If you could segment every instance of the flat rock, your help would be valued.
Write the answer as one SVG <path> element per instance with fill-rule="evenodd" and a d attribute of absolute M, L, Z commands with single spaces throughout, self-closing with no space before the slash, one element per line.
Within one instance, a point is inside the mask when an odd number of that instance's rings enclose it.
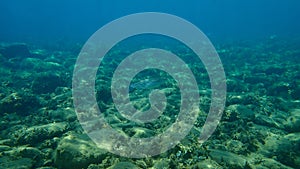
<path fill-rule="evenodd" d="M 27 144 L 34 145 L 40 143 L 45 140 L 60 136 L 65 132 L 66 132 L 68 128 L 68 124 L 66 122 L 63 122 L 59 123 L 50 123 L 45 125 L 35 126 L 25 129 L 17 130 L 19 131 L 14 132 L 14 136 L 15 136 L 17 142 L 23 144 Z"/>
<path fill-rule="evenodd" d="M 207 159 L 205 160 L 204 160 L 200 162 L 199 162 L 192 167 L 195 169 L 213 169 L 222 168 L 218 163 L 212 160 L 208 159 Z"/>
<path fill-rule="evenodd" d="M 209 155 L 213 160 L 220 164 L 224 163 L 232 168 L 244 168 L 246 165 L 246 159 L 236 154 L 229 152 L 219 150 L 211 149 Z"/>
<path fill-rule="evenodd" d="M 279 162 L 275 161 L 274 159 L 268 158 L 263 158 L 262 160 L 261 158 L 261 163 L 254 165 L 256 169 L 292 169 L 291 167 L 284 165 Z"/>
<path fill-rule="evenodd" d="M 116 164 L 115 164 L 112 166 L 107 169 L 140 169 L 140 168 L 129 162 L 120 162 Z"/>

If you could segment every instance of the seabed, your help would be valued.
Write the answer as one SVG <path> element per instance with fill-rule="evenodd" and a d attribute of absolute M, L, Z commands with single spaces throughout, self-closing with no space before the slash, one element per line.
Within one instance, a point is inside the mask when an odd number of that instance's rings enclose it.
<path fill-rule="evenodd" d="M 164 47 L 180 56 L 188 64 L 195 75 L 199 87 L 200 101 L 200 111 L 197 120 L 189 134 L 175 147 L 157 156 L 138 159 L 133 159 L 119 156 L 98 148 L 85 133 L 77 119 L 72 98 L 72 73 L 81 45 L 70 48 L 50 48 L 21 43 L 1 43 L 0 50 L 0 168 L 38 168 L 42 169 L 61 168 L 86 168 L 90 169 L 107 168 L 113 169 L 122 168 L 151 168 L 156 169 L 173 168 L 213 168 L 236 169 L 240 168 L 259 169 L 279 169 L 300 168 L 300 39 L 286 39 L 277 37 L 256 41 L 230 42 L 215 44 L 217 50 L 220 56 L 226 74 L 227 92 L 226 106 L 220 123 L 211 137 L 201 145 L 197 141 L 209 110 L 210 102 L 210 85 L 208 75 L 202 63 L 193 62 L 194 56 L 186 47 L 179 44 L 174 44 Z M 147 110 L 150 106 L 148 96 L 152 89 L 162 89 L 166 94 L 168 102 L 165 112 L 156 120 L 150 123 L 138 124 L 132 122 L 118 114 L 111 99 L 110 88 L 112 72 L 124 56 L 135 50 L 128 47 L 126 51 L 117 48 L 111 50 L 108 58 L 100 65 L 96 80 L 96 86 L 98 106 L 103 113 L 107 122 L 116 130 L 131 137 L 151 137 L 163 132 L 175 121 L 180 107 L 180 92 L 173 78 L 166 73 L 155 70 L 144 71 L 133 79 L 129 88 L 131 101 L 138 110 Z"/>

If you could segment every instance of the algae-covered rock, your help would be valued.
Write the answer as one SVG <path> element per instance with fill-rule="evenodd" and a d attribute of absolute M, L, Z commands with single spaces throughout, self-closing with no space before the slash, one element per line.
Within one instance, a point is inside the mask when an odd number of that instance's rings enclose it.
<path fill-rule="evenodd" d="M 294 167 L 299 167 L 300 165 L 300 133 L 292 133 L 283 137 L 282 139 L 278 140 L 276 148 L 272 151 L 277 153 L 277 160 L 282 163 L 289 166 Z"/>
<path fill-rule="evenodd" d="M 164 159 L 155 160 L 154 163 L 153 167 L 150 169 L 166 169 L 170 168 L 169 162 L 170 160 L 163 158 Z"/>
<path fill-rule="evenodd" d="M 26 144 L 35 145 L 47 139 L 49 139 L 60 136 L 65 132 L 68 130 L 68 125 L 66 122 L 62 122 L 60 123 L 52 123 L 44 125 L 29 127 L 31 128 L 24 128 L 14 132 L 13 135 L 13 136 L 16 140 L 17 143 L 22 144 Z"/>
<path fill-rule="evenodd" d="M 255 117 L 255 115 L 253 111 L 246 107 L 247 106 L 242 105 L 234 104 L 236 105 L 231 105 L 227 107 L 223 116 L 228 121 L 234 121 L 240 119 L 240 118 L 247 121 L 253 121 Z"/>
<path fill-rule="evenodd" d="M 257 153 L 265 155 L 265 156 L 270 158 L 275 156 L 277 161 L 283 164 L 288 166 L 295 167 L 300 166 L 300 160 L 299 162 L 300 156 L 300 148 L 299 150 L 300 144 L 300 133 L 290 133 L 292 134 L 288 134 L 283 137 L 283 136 L 273 134 L 266 138 L 265 140 L 265 144 L 261 146 L 258 152 Z"/>
<path fill-rule="evenodd" d="M 292 110 L 290 115 L 287 119 L 286 124 L 285 122 L 285 127 L 288 131 L 293 132 L 300 132 L 300 109 L 295 109 L 293 110 Z"/>
<path fill-rule="evenodd" d="M 43 157 L 43 153 L 38 149 L 33 147 L 22 146 L 20 147 L 15 147 L 9 150 L 1 152 L 0 161 L 0 168 L 35 168 L 43 165 L 44 161 Z"/>
<path fill-rule="evenodd" d="M 12 159 L 7 157 L 0 157 L 0 168 L 7 169 L 11 169 L 9 168 L 16 169 L 24 169 L 33 168 L 33 160 L 29 158 Z"/>
<path fill-rule="evenodd" d="M 246 159 L 241 156 L 238 155 L 233 153 L 219 150 L 212 149 L 214 150 L 210 150 L 209 155 L 212 159 L 220 164 L 222 164 L 223 163 L 231 168 L 243 168 L 245 167 L 247 163 Z"/>
<path fill-rule="evenodd" d="M 154 131 L 150 130 L 146 128 L 140 127 L 132 127 L 134 128 L 130 128 L 127 130 L 126 131 L 127 134 L 128 132 L 129 136 L 134 137 L 143 138 L 147 138 L 155 135 Z"/>
<path fill-rule="evenodd" d="M 50 73 L 42 73 L 35 78 L 32 83 L 32 91 L 37 94 L 41 94 L 50 93 L 54 92 L 57 87 L 64 86 L 65 84 L 65 79 L 58 74 Z"/>
<path fill-rule="evenodd" d="M 53 119 L 57 121 L 67 121 L 72 122 L 70 121 L 75 121 L 77 117 L 75 112 L 74 109 L 68 107 L 66 108 L 62 108 L 55 110 L 49 110 L 51 111 L 44 110 L 43 114 L 44 113 L 45 115 L 47 111 L 47 115 Z"/>
<path fill-rule="evenodd" d="M 45 62 L 44 60 L 37 58 L 30 58 L 32 57 L 22 60 L 21 64 L 20 62 L 20 67 L 23 69 L 29 70 L 33 70 L 37 72 L 41 72 L 52 71 L 50 72 L 57 71 L 63 71 L 64 69 L 62 65 L 58 63 L 54 62 Z"/>
<path fill-rule="evenodd" d="M 18 92 L 12 93 L 4 98 L 0 100 L 0 115 L 4 113 L 16 113 L 20 115 L 27 115 L 29 114 L 31 110 L 33 110 L 39 106 L 39 102 L 37 98 L 37 97 L 30 93 L 25 91 L 21 92 Z"/>
<path fill-rule="evenodd" d="M 0 143 L 0 152 L 5 151 L 10 149 L 12 147 L 5 145 L 1 145 Z M 1 139 L 0 142 L 2 141 Z"/>
<path fill-rule="evenodd" d="M 86 168 L 91 164 L 96 163 L 100 163 L 104 159 L 107 154 L 108 153 L 104 150 L 97 147 L 92 140 L 90 140 L 88 136 L 83 134 L 68 134 L 70 135 L 64 137 L 59 143 L 55 152 L 54 160 L 55 164 L 58 168 L 68 168 L 77 169 Z"/>
<path fill-rule="evenodd" d="M 218 163 L 212 160 L 208 159 L 204 160 L 195 164 L 193 167 L 193 169 L 213 169 L 222 168 Z"/>
<path fill-rule="evenodd" d="M 279 82 L 281 83 L 276 83 L 268 89 L 268 95 L 280 97 L 284 98 L 288 98 L 290 95 L 290 88 L 291 88 L 289 84 L 290 83 Z"/>
<path fill-rule="evenodd" d="M 140 169 L 140 168 L 133 164 L 129 162 L 120 162 L 108 168 L 109 169 Z"/>
<path fill-rule="evenodd" d="M 292 98 L 296 100 L 300 100 L 300 86 L 297 86 L 296 88 L 292 90 L 291 95 Z"/>
<path fill-rule="evenodd" d="M 254 165 L 256 169 L 292 169 L 292 167 L 287 166 L 273 159 L 269 158 L 263 158 L 260 163 Z"/>

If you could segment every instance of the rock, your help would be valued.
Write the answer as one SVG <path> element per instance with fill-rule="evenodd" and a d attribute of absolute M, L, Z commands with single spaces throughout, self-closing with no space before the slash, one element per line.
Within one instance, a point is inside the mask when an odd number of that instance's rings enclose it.
<path fill-rule="evenodd" d="M 276 83 L 272 85 L 274 86 L 271 86 L 268 90 L 267 94 L 271 96 L 275 96 L 285 98 L 289 98 L 290 94 L 290 87 L 289 83 L 279 82 L 281 83 Z"/>
<path fill-rule="evenodd" d="M 19 156 L 19 157 L 31 159 L 33 164 L 35 167 L 42 166 L 45 160 L 43 158 L 43 153 L 38 149 L 33 147 L 29 147 L 23 146 L 21 147 L 19 147 L 14 150 L 14 154 L 13 157 Z"/>
<path fill-rule="evenodd" d="M 42 73 L 35 78 L 32 83 L 32 91 L 37 94 L 41 94 L 50 93 L 54 92 L 57 87 L 63 86 L 65 85 L 65 81 L 63 79 L 59 74 L 47 73 Z"/>
<path fill-rule="evenodd" d="M 11 149 L 11 147 L 6 145 L 0 145 L 0 152 L 2 152 L 7 151 Z"/>
<path fill-rule="evenodd" d="M 253 85 L 261 83 L 263 83 L 263 84 L 268 82 L 267 76 L 263 73 L 259 73 L 249 76 L 247 76 L 244 78 L 244 82 L 247 83 L 249 83 Z"/>
<path fill-rule="evenodd" d="M 265 71 L 266 75 L 270 75 L 275 74 L 280 75 L 284 73 L 285 71 L 286 73 L 286 68 L 285 68 L 278 66 L 272 66 L 268 67 Z"/>
<path fill-rule="evenodd" d="M 35 168 L 39 167 L 43 165 L 45 160 L 43 154 L 39 149 L 32 147 L 20 146 L 22 147 L 15 147 L 7 151 L 3 151 L 1 154 L 0 163 L 0 168 L 2 167 L 1 164 L 3 165 L 4 163 L 5 168 Z"/>
<path fill-rule="evenodd" d="M 154 131 L 150 130 L 146 128 L 140 127 L 134 127 L 132 128 L 131 128 L 125 131 L 127 133 L 128 133 L 130 137 L 146 138 L 153 137 L 155 135 Z"/>
<path fill-rule="evenodd" d="M 154 161 L 154 165 L 153 165 L 152 169 L 166 169 L 170 168 L 169 161 L 169 160 L 163 158 L 163 159 L 158 160 Z"/>
<path fill-rule="evenodd" d="M 20 147 L 15 147 L 7 151 L 3 151 L 1 154 L 4 160 L 5 158 L 6 165 L 10 165 L 10 163 L 16 163 L 16 164 L 16 168 L 17 167 L 23 168 L 22 164 L 17 164 L 19 162 L 23 163 L 24 162 L 29 163 L 28 165 L 36 167 L 42 166 L 44 161 L 43 157 L 44 157 L 42 152 L 38 149 L 33 147 L 22 146 Z M 21 160 L 21 159 L 30 159 L 25 161 Z M 22 161 L 17 160 L 17 159 L 19 159 Z"/>
<path fill-rule="evenodd" d="M 247 150 L 244 149 L 246 148 L 245 144 L 244 144 L 240 141 L 239 140 L 235 140 L 231 139 L 232 140 L 227 140 L 229 141 L 225 142 L 226 147 L 228 147 L 228 149 L 232 152 L 239 153 L 237 154 L 242 154 L 246 152 Z"/>
<path fill-rule="evenodd" d="M 56 168 L 48 166 L 44 166 L 46 167 L 40 167 L 36 169 L 56 169 Z"/>
<path fill-rule="evenodd" d="M 276 121 L 272 118 L 269 117 L 269 116 L 258 114 L 255 119 L 254 122 L 254 123 L 265 126 L 279 128 L 279 129 L 283 129 L 283 125 L 280 123 Z"/>
<path fill-rule="evenodd" d="M 37 72 L 44 72 L 49 71 L 54 72 L 58 71 L 62 71 L 65 69 L 59 63 L 53 62 L 47 62 L 38 58 L 30 58 L 32 57 L 23 59 L 21 63 L 20 62 L 20 67 L 23 69 L 29 70 L 33 70 Z"/>
<path fill-rule="evenodd" d="M 233 153 L 228 152 L 219 150 L 211 149 L 209 153 L 209 156 L 215 161 L 220 164 L 224 163 L 230 168 L 244 168 L 246 166 L 247 160 L 242 157 Z"/>
<path fill-rule="evenodd" d="M 40 161 L 42 157 L 43 156 L 41 151 L 39 149 L 32 147 L 18 147 L 16 151 L 17 151 L 22 157 L 27 158 L 35 159 L 36 161 Z"/>
<path fill-rule="evenodd" d="M 281 163 L 289 166 L 294 167 L 300 166 L 300 148 L 299 150 L 300 144 L 300 133 L 292 133 L 287 135 L 286 134 L 283 138 L 282 136 L 273 134 L 266 138 L 265 140 L 265 144 L 261 146 L 257 153 L 265 155 L 266 157 L 270 157 L 270 158 L 275 156 L 277 161 L 281 162 Z"/>
<path fill-rule="evenodd" d="M 0 145 L 13 146 L 14 144 L 12 139 L 3 139 L 5 140 L 0 140 Z"/>
<path fill-rule="evenodd" d="M 285 125 L 286 130 L 288 130 L 290 132 L 300 132 L 300 109 L 295 109 L 290 113 L 292 114 L 288 117 L 286 122 Z"/>
<path fill-rule="evenodd" d="M 6 46 L 1 49 L 0 48 L 0 52 L 4 57 L 9 58 L 21 57 L 22 58 L 30 57 L 31 54 L 26 44 L 14 44 Z"/>
<path fill-rule="evenodd" d="M 248 91 L 247 86 L 247 85 L 239 83 L 235 80 L 231 79 L 227 79 L 226 84 L 227 82 L 227 91 L 230 92 L 236 92 L 240 93 Z"/>
<path fill-rule="evenodd" d="M 28 92 L 24 91 L 25 92 L 20 92 L 12 93 L 1 100 L 0 101 L 0 115 L 6 113 L 13 113 L 15 112 L 20 115 L 27 115 L 29 114 L 31 110 L 33 110 L 39 106 L 39 102 L 36 96 Z"/>
<path fill-rule="evenodd" d="M 56 110 L 45 110 L 43 113 L 45 114 L 47 111 L 47 115 L 52 118 L 50 119 L 55 119 L 55 121 L 67 121 L 71 122 L 76 120 L 77 118 L 76 114 L 74 110 L 74 109 L 68 107 L 66 108 L 60 108 Z"/>
<path fill-rule="evenodd" d="M 28 158 L 12 159 L 11 159 L 7 157 L 0 157 L 0 168 L 7 169 L 11 168 L 16 169 L 24 169 L 33 168 L 33 160 Z"/>
<path fill-rule="evenodd" d="M 34 145 L 38 144 L 47 139 L 49 139 L 60 136 L 65 132 L 66 132 L 68 128 L 68 124 L 66 122 L 63 122 L 59 123 L 52 123 L 44 125 L 36 126 L 31 127 L 26 129 L 22 129 L 14 132 L 13 135 L 16 140 L 19 144 L 27 144 Z"/>
<path fill-rule="evenodd" d="M 66 87 L 58 87 L 54 90 L 56 91 L 50 95 L 46 96 L 44 101 L 43 104 L 45 107 L 43 108 L 47 110 L 51 110 L 64 109 L 60 111 L 67 111 L 68 114 L 70 111 L 74 111 L 74 108 L 70 108 L 73 107 L 72 92 L 70 88 Z M 63 113 L 66 114 L 66 112 Z"/>
<path fill-rule="evenodd" d="M 286 165 L 296 168 L 300 166 L 300 133 L 292 133 L 287 135 L 282 139 L 279 140 L 276 151 L 278 161 Z"/>
<path fill-rule="evenodd" d="M 108 168 L 109 169 L 139 169 L 139 167 L 138 167 L 133 164 L 129 162 L 120 162 Z"/>
<path fill-rule="evenodd" d="M 242 95 L 229 95 L 227 100 L 226 101 L 227 103 L 225 104 L 229 105 L 238 104 L 242 104 L 243 103 L 243 99 L 244 99 Z"/>
<path fill-rule="evenodd" d="M 59 143 L 55 152 L 54 161 L 55 165 L 59 168 L 71 168 L 76 169 L 87 168 L 90 164 L 97 163 L 101 163 L 102 160 L 106 157 L 107 153 L 106 151 L 101 149 L 96 146 L 92 140 L 90 140 L 88 136 L 83 134 L 73 134 L 73 133 L 66 136 L 59 142 Z"/>
<path fill-rule="evenodd" d="M 234 121 L 240 119 L 240 118 L 247 121 L 253 121 L 255 117 L 255 116 L 254 112 L 246 107 L 247 106 L 242 105 L 234 104 L 236 105 L 231 105 L 227 107 L 223 116 L 228 121 Z"/>
<path fill-rule="evenodd" d="M 222 168 L 218 163 L 214 161 L 209 159 L 206 159 L 204 160 L 200 162 L 199 162 L 193 166 L 193 169 L 213 169 Z"/>
<path fill-rule="evenodd" d="M 38 58 L 42 59 L 46 58 L 49 54 L 49 52 L 43 49 L 33 49 L 35 50 L 31 50 L 31 57 L 34 58 Z"/>
<path fill-rule="evenodd" d="M 282 164 L 281 163 L 276 161 L 273 159 L 267 158 L 263 158 L 262 160 L 261 158 L 261 163 L 255 165 L 255 168 L 258 169 L 292 169 L 292 168 Z"/>
<path fill-rule="evenodd" d="M 300 100 L 300 86 L 297 86 L 296 88 L 292 90 L 291 95 L 292 98 L 296 100 Z"/>

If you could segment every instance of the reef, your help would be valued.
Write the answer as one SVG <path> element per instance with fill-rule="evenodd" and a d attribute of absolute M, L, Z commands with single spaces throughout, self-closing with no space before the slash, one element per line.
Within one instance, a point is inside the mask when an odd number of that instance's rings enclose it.
<path fill-rule="evenodd" d="M 154 169 L 171 168 L 190 168 L 197 169 L 204 168 L 253 169 L 257 168 L 262 169 L 270 168 L 277 169 L 300 168 L 300 59 L 300 39 L 277 39 L 258 41 L 230 42 L 216 45 L 226 73 L 227 95 L 226 105 L 221 121 L 213 135 L 205 142 L 201 144 L 197 141 L 209 110 L 210 98 L 209 80 L 203 65 L 190 64 L 198 83 L 201 97 L 199 103 L 201 110 L 195 123 L 188 135 L 178 144 L 173 148 L 157 156 L 138 159 L 132 159 L 116 155 L 97 147 L 82 129 L 75 112 L 72 97 L 72 75 L 78 51 L 56 49 L 58 50 L 24 44 L 1 44 L 0 51 L 0 74 L 1 78 L 0 91 L 0 168 L 38 168 L 42 169 L 61 168 L 84 168 L 93 169 L 108 168 L 112 169 L 135 168 L 150 168 Z M 170 78 L 167 74 L 154 70 L 143 72 L 132 81 L 128 89 L 130 93 L 130 99 L 137 110 L 147 110 L 150 106 L 148 97 L 151 90 L 160 89 L 166 94 L 167 101 L 166 110 L 155 122 L 140 124 L 132 122 L 119 114 L 113 104 L 110 91 L 110 78 L 114 69 L 120 61 L 112 59 L 102 61 L 104 65 L 100 65 L 96 80 L 96 95 L 99 107 L 111 127 L 121 133 L 134 138 L 152 137 L 165 131 L 176 119 L 180 105 L 180 92 L 175 80 Z M 190 61 L 191 55 L 184 45 L 166 47 L 186 61 Z M 113 49 L 109 55 L 123 55 L 120 49 Z M 151 75 L 159 75 L 159 77 L 151 79 Z"/>

